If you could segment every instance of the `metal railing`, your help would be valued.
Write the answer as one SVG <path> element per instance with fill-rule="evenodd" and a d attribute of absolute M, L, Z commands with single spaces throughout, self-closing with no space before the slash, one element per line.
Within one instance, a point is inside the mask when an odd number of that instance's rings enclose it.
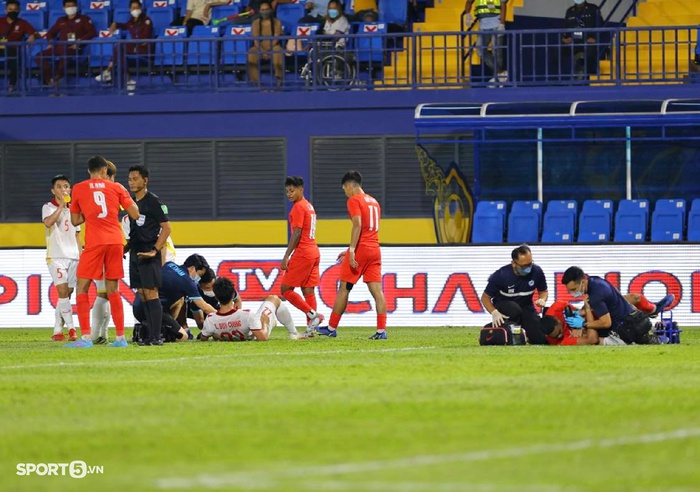
<path fill-rule="evenodd" d="M 13 86 L 11 94 L 34 95 L 62 93 L 81 94 L 247 91 L 275 90 L 288 91 L 371 90 L 386 89 L 511 87 L 561 85 L 611 85 L 657 83 L 679 83 L 695 81 L 692 71 L 697 26 L 676 27 L 583 29 L 581 39 L 565 44 L 562 30 L 534 30 L 498 31 L 504 38 L 499 45 L 473 49 L 478 31 L 457 32 L 392 34 L 382 33 L 346 35 L 341 43 L 337 37 L 282 37 L 265 49 L 253 50 L 251 42 L 274 42 L 269 38 L 234 37 L 214 38 L 166 38 L 137 41 L 113 39 L 75 42 L 55 42 L 53 52 L 46 52 L 47 43 L 3 43 L 0 50 L 0 94 L 7 94 L 8 87 Z M 110 82 L 94 80 L 109 67 L 113 63 Z M 507 69 L 507 78 L 497 75 Z M 483 50 L 492 63 L 479 54 Z"/>

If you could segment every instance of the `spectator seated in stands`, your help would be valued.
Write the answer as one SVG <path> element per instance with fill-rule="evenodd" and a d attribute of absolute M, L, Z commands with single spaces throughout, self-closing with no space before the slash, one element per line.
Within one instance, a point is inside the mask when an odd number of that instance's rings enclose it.
<path fill-rule="evenodd" d="M 599 7 L 584 0 L 573 0 L 574 5 L 567 9 L 563 26 L 569 31 L 563 34 L 560 60 L 561 64 L 561 73 L 580 75 L 589 75 L 596 74 L 598 70 L 599 50 L 599 37 L 598 33 L 589 32 L 585 33 L 577 29 L 602 28 L 604 23 Z"/>
<path fill-rule="evenodd" d="M 24 41 L 26 39 L 30 42 L 34 42 L 35 38 L 38 34 L 35 28 L 27 21 L 19 18 L 20 12 L 20 4 L 18 0 L 7 0 L 6 7 L 6 17 L 0 19 L 0 46 L 6 42 L 12 43 Z M 18 46 L 4 46 L 4 50 L 0 49 L 0 54 L 4 54 L 6 58 L 6 68 L 8 80 L 8 84 L 7 88 L 8 92 L 13 92 L 17 83 L 17 76 L 20 69 L 20 55 L 21 51 Z"/>
<path fill-rule="evenodd" d="M 150 43 L 128 42 L 121 52 L 121 57 L 119 57 L 118 45 L 115 45 L 113 58 L 106 69 L 94 79 L 99 82 L 109 83 L 112 79 L 112 71 L 114 63 L 114 59 L 118 59 L 121 67 L 127 79 L 128 77 L 128 62 L 135 62 L 147 66 L 149 62 L 149 58 L 153 51 L 154 44 Z M 139 0 L 131 0 L 129 7 L 131 16 L 127 23 L 121 23 L 113 22 L 109 29 L 110 36 L 118 29 L 128 31 L 132 40 L 154 39 L 153 24 L 150 18 L 143 12 L 142 5 Z M 135 84 L 133 80 L 129 79 L 128 84 Z M 127 62 L 127 56 L 130 58 Z"/>
<path fill-rule="evenodd" d="M 344 15 L 342 4 L 337 0 L 331 0 L 328 4 L 326 19 L 323 29 L 324 35 L 339 36 L 347 35 L 350 30 L 350 24 L 348 20 Z M 334 44 L 335 48 L 342 49 L 344 48 L 347 40 L 347 37 L 339 37 Z"/>
<path fill-rule="evenodd" d="M 228 0 L 187 0 L 186 11 L 184 18 L 182 20 L 182 25 L 187 27 L 187 36 L 190 37 L 195 26 L 208 25 L 211 19 L 211 8 L 229 4 Z"/>
<path fill-rule="evenodd" d="M 253 21 L 252 26 L 253 45 L 248 52 L 247 64 L 249 81 L 256 84 L 259 83 L 260 69 L 260 62 L 272 60 L 272 64 L 275 75 L 277 86 L 281 86 L 284 75 L 284 52 L 281 44 L 282 28 L 282 24 L 274 15 L 270 1 L 262 1 L 260 4 L 259 18 Z M 254 38 L 265 37 L 271 38 L 260 40 Z"/>
<path fill-rule="evenodd" d="M 77 56 L 80 47 L 76 44 L 69 44 L 53 45 L 52 42 L 56 40 L 65 42 L 89 40 L 95 38 L 97 34 L 91 19 L 87 15 L 78 14 L 78 5 L 77 0 L 64 0 L 63 5 L 66 15 L 59 18 L 46 34 L 46 38 L 49 42 L 49 47 L 36 55 L 36 61 L 42 72 L 42 80 L 45 85 L 53 84 L 57 86 L 64 73 L 66 61 Z M 59 58 L 55 65 L 55 72 L 51 72 L 54 56 Z"/>
<path fill-rule="evenodd" d="M 297 22 L 300 24 L 318 24 L 321 29 L 326 21 L 326 17 L 329 3 L 329 0 L 314 0 L 305 2 L 305 8 L 308 13 Z"/>

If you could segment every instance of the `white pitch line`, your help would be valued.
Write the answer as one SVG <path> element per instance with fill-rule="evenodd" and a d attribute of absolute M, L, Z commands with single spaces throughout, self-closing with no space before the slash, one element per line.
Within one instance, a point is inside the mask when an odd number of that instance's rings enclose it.
<path fill-rule="evenodd" d="M 36 364 L 0 366 L 0 370 L 41 368 L 62 367 L 95 366 L 133 365 L 159 363 L 214 359 L 219 358 L 262 357 L 289 356 L 322 355 L 329 354 L 380 353 L 401 352 L 425 350 L 430 350 L 438 348 L 437 346 L 420 346 L 418 347 L 388 348 L 384 349 L 358 349 L 328 350 L 322 351 L 312 350 L 300 352 L 265 352 L 241 354 L 237 353 L 196 356 L 190 356 L 154 359 L 141 359 L 82 362 L 63 362 Z M 120 349 L 114 349 L 115 352 Z"/>
<path fill-rule="evenodd" d="M 645 444 L 700 437 L 700 428 L 687 428 L 665 432 L 597 440 L 583 440 L 564 443 L 547 444 L 501 449 L 475 451 L 464 453 L 436 455 L 421 455 L 407 458 L 379 461 L 349 463 L 300 467 L 256 472 L 245 472 L 217 475 L 203 474 L 190 478 L 161 478 L 156 481 L 156 487 L 163 489 L 216 488 L 236 486 L 250 488 L 276 488 L 276 480 L 292 478 L 303 478 L 372 472 L 393 469 L 412 469 L 418 467 L 485 461 L 494 459 L 515 458 L 543 454 L 580 451 L 593 448 L 608 448 L 638 444 Z"/>

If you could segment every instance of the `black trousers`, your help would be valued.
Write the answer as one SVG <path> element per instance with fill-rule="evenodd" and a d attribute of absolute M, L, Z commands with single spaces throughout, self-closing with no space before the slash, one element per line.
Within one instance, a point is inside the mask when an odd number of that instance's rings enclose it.
<path fill-rule="evenodd" d="M 520 325 L 525 331 L 527 335 L 530 344 L 538 344 L 545 345 L 549 343 L 546 341 L 545 334 L 541 331 L 540 318 L 533 308 L 524 308 L 515 302 L 506 300 L 501 300 L 494 303 L 495 308 L 513 322 Z"/>

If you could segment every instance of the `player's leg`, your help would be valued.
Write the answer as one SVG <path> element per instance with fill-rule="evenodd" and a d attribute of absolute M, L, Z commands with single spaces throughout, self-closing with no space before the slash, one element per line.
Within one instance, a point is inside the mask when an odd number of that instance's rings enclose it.
<path fill-rule="evenodd" d="M 93 342 L 99 344 L 106 344 L 108 340 L 108 329 L 110 317 L 111 316 L 104 279 L 95 282 L 97 294 L 92 310 Z"/>
<path fill-rule="evenodd" d="M 358 269 L 354 269 L 350 266 L 348 254 L 346 254 L 341 264 L 340 279 L 340 286 L 334 304 L 330 318 L 328 328 L 317 328 L 317 332 L 324 335 L 335 337 L 337 328 L 339 326 L 340 320 L 346 308 L 350 292 L 360 277 L 359 265 Z"/>
<path fill-rule="evenodd" d="M 296 328 L 291 314 L 286 306 L 278 296 L 268 296 L 265 301 L 271 302 L 276 308 L 275 315 L 278 321 L 287 329 L 289 338 L 291 339 L 295 339 L 299 338 L 299 334 Z"/>
<path fill-rule="evenodd" d="M 127 343 L 124 337 L 124 310 L 120 293 L 119 292 L 119 282 L 124 276 L 123 263 L 122 259 L 123 251 L 123 245 L 107 245 L 105 248 L 104 275 L 108 301 L 110 305 L 112 319 L 115 326 L 116 340 L 108 346 L 113 347 L 126 347 Z"/>
<path fill-rule="evenodd" d="M 68 294 L 68 274 L 64 260 L 60 259 L 48 259 L 47 263 L 53 282 L 58 294 L 58 300 L 55 309 L 55 319 L 52 340 L 57 341 L 63 341 L 65 338 L 62 332 L 62 326 L 66 321 L 62 313 L 66 308 L 65 303 L 67 300 L 71 323 L 70 328 L 73 328 L 72 323 L 72 308 Z"/>
<path fill-rule="evenodd" d="M 163 309 L 158 296 L 158 290 L 161 286 L 162 280 L 161 272 L 162 272 L 160 257 L 155 258 L 138 260 L 138 269 L 140 278 L 141 286 L 139 293 L 144 301 L 149 328 L 149 340 L 152 345 L 161 345 L 161 329 L 163 317 Z"/>
<path fill-rule="evenodd" d="M 68 344 L 67 347 L 83 348 L 92 347 L 90 319 L 90 305 L 88 292 L 93 280 L 97 280 L 102 278 L 106 255 L 108 246 L 102 245 L 89 246 L 84 249 L 79 260 L 77 268 L 76 300 L 78 312 L 78 317 L 81 333 L 81 340 Z M 118 258 L 121 260 L 121 253 Z"/>
<path fill-rule="evenodd" d="M 289 262 L 282 281 L 281 292 L 282 297 L 288 301 L 299 310 L 306 314 L 309 320 L 308 326 L 311 331 L 322 322 L 324 317 L 316 312 L 301 296 L 294 291 L 294 287 L 300 287 L 309 276 L 315 260 L 310 260 L 302 257 L 292 256 Z"/>
<path fill-rule="evenodd" d="M 386 315 L 387 311 L 386 307 L 386 303 L 382 288 L 381 263 L 381 255 L 379 250 L 375 250 L 363 263 L 364 267 L 362 272 L 364 280 L 367 284 L 369 290 L 375 301 L 375 305 L 377 314 L 377 326 L 376 333 L 370 339 L 386 339 Z"/>
<path fill-rule="evenodd" d="M 320 283 L 319 269 L 320 259 L 320 255 L 314 259 L 312 266 L 307 278 L 305 280 L 301 285 L 302 289 L 302 293 L 307 304 L 315 311 L 317 311 L 317 300 L 315 294 L 315 289 Z M 311 319 L 307 316 L 307 334 L 313 336 L 314 331 L 308 329 Z"/>

